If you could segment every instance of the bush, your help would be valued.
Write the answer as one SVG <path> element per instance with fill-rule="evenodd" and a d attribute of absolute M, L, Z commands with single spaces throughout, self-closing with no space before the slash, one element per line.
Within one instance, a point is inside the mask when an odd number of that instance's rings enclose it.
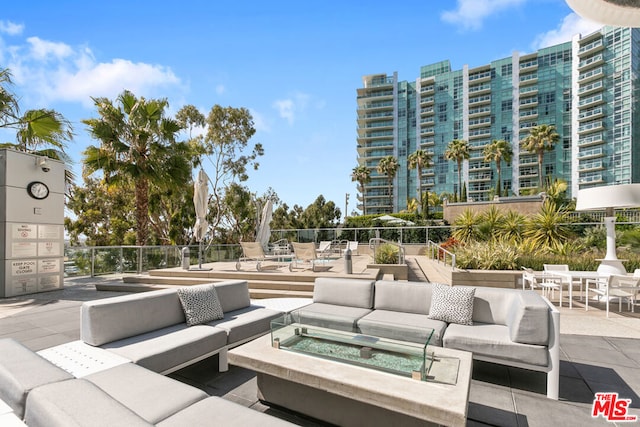
<path fill-rule="evenodd" d="M 384 243 L 377 248 L 375 252 L 374 263 L 379 264 L 397 264 L 399 255 L 399 248 L 396 246 L 389 243 Z"/>

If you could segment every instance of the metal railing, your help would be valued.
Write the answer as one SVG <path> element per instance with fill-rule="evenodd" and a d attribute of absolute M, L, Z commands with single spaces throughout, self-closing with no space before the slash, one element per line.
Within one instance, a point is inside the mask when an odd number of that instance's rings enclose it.
<path fill-rule="evenodd" d="M 427 243 L 427 255 L 429 258 L 438 262 L 441 262 L 446 265 L 450 265 L 454 270 L 456 267 L 456 255 L 453 253 L 443 248 L 435 242 L 429 240 Z M 447 264 L 447 260 L 450 260 L 449 264 Z"/>

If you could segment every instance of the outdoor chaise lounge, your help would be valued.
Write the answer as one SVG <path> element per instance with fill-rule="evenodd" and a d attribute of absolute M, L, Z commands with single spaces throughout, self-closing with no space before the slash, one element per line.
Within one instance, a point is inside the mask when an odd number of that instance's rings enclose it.
<path fill-rule="evenodd" d="M 289 270 L 293 272 L 294 264 L 297 266 L 298 262 L 310 262 L 312 271 L 318 271 L 316 264 L 319 259 L 316 250 L 315 243 L 311 242 L 305 243 L 295 242 L 291 242 L 293 249 L 293 254 L 291 262 L 289 266 Z"/>
<path fill-rule="evenodd" d="M 239 242 L 242 248 L 243 254 L 238 260 L 236 264 L 236 270 L 241 270 L 242 262 L 252 261 L 256 261 L 256 270 L 261 271 L 264 267 L 263 263 L 269 260 L 273 260 L 274 262 L 278 262 L 275 266 L 280 266 L 279 258 L 283 255 L 276 255 L 270 256 L 266 255 L 260 242 Z"/>

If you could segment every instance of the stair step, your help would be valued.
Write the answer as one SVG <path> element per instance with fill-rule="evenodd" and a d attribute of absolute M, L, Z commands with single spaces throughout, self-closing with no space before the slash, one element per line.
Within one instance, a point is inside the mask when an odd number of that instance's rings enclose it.
<path fill-rule="evenodd" d="M 299 291 L 284 291 L 280 290 L 258 289 L 250 289 L 250 297 L 254 299 L 277 298 L 313 298 L 313 292 Z"/>

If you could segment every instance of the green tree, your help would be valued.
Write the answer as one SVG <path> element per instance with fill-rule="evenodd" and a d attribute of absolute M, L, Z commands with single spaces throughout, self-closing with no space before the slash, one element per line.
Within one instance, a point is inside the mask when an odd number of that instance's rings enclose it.
<path fill-rule="evenodd" d="M 544 153 L 547 151 L 552 151 L 559 140 L 559 136 L 556 131 L 554 125 L 550 125 L 542 124 L 531 128 L 528 135 L 522 140 L 521 145 L 522 148 L 530 153 L 535 153 L 537 156 L 539 183 L 539 187 L 543 188 L 543 169 Z"/>
<path fill-rule="evenodd" d="M 73 128 L 70 122 L 61 114 L 51 109 L 32 109 L 20 114 L 18 98 L 11 90 L 12 82 L 10 69 L 0 69 L 0 128 L 14 129 L 16 133 L 16 143 L 1 143 L 0 148 L 11 148 L 19 151 L 31 153 L 65 162 L 66 168 L 65 174 L 68 183 L 72 182 L 74 178 L 71 169 L 72 161 L 65 151 L 67 142 L 73 138 Z"/>
<path fill-rule="evenodd" d="M 511 161 L 513 153 L 512 147 L 510 143 L 504 140 L 499 140 L 495 139 L 483 149 L 484 160 L 490 162 L 492 161 L 496 163 L 497 179 L 496 191 L 499 198 L 502 194 L 502 184 L 501 173 L 502 159 L 507 163 Z"/>
<path fill-rule="evenodd" d="M 65 216 L 65 228 L 72 243 L 76 245 L 80 244 L 83 238 L 88 246 L 110 246 L 128 244 L 135 244 L 135 218 L 134 214 L 135 207 L 131 194 L 133 190 L 133 184 L 129 181 L 122 182 L 118 185 L 107 185 L 105 180 L 87 177 L 83 187 L 72 185 L 67 199 L 66 208 L 74 214 L 75 219 Z"/>
<path fill-rule="evenodd" d="M 468 141 L 464 140 L 457 139 L 450 141 L 444 154 L 445 159 L 457 162 L 458 172 L 458 180 L 459 198 L 462 202 L 463 199 L 462 184 L 462 164 L 464 160 L 469 159 L 470 153 Z"/>
<path fill-rule="evenodd" d="M 429 167 L 432 161 L 432 154 L 420 149 L 413 153 L 408 156 L 408 165 L 409 169 L 416 169 L 417 173 L 417 191 L 419 195 L 419 199 L 418 206 L 421 207 L 424 205 L 423 201 L 422 180 L 422 172 L 424 168 Z M 427 209 L 425 212 L 425 218 L 428 217 L 428 202 L 426 205 Z M 425 191 L 427 200 L 428 198 L 428 191 L 429 190 Z"/>
<path fill-rule="evenodd" d="M 212 190 L 210 198 L 210 209 L 213 213 L 210 223 L 214 229 L 218 228 L 227 215 L 224 202 L 224 195 L 230 184 L 248 180 L 248 167 L 256 171 L 259 167 L 258 158 L 264 154 L 264 149 L 259 142 L 249 148 L 249 142 L 255 131 L 253 119 L 249 111 L 245 108 L 223 107 L 219 105 L 213 105 L 206 118 L 206 131 L 203 142 L 202 152 L 209 160 L 213 166 L 213 173 L 209 175 L 211 182 Z"/>
<path fill-rule="evenodd" d="M 377 169 L 378 173 L 387 176 L 389 199 L 389 204 L 391 208 L 391 212 L 393 212 L 393 181 L 397 173 L 398 167 L 399 167 L 397 159 L 393 156 L 386 156 L 381 159 L 378 164 Z"/>
<path fill-rule="evenodd" d="M 339 222 L 341 215 L 341 211 L 335 204 L 333 201 L 327 201 L 323 195 L 319 195 L 313 203 L 306 208 L 299 216 L 299 222 L 300 228 L 312 229 L 315 228 L 330 228 L 335 226 L 335 224 Z"/>
<path fill-rule="evenodd" d="M 362 196 L 363 204 L 363 215 L 366 215 L 366 204 L 365 189 L 365 185 L 371 181 L 371 171 L 368 167 L 363 165 L 360 165 L 353 168 L 351 176 L 351 180 L 358 182 L 360 188 L 360 192 Z M 345 211 L 345 215 L 347 214 Z"/>
<path fill-rule="evenodd" d="M 477 225 L 479 221 L 479 215 L 470 209 L 466 209 L 454 220 L 453 227 L 452 237 L 461 242 L 467 243 L 478 239 L 479 235 Z"/>
<path fill-rule="evenodd" d="M 99 117 L 83 120 L 93 138 L 100 142 L 99 146 L 89 146 L 84 153 L 85 173 L 89 175 L 101 170 L 107 184 L 117 184 L 130 180 L 134 186 L 136 229 L 136 245 L 145 245 L 149 236 L 149 190 L 151 183 L 160 187 L 181 188 L 189 182 L 194 161 L 193 154 L 188 145 L 176 141 L 176 135 L 181 129 L 179 124 L 173 119 L 165 116 L 165 110 L 168 106 L 167 100 L 139 98 L 126 90 L 117 97 L 116 103 L 106 98 L 93 98 Z"/>

